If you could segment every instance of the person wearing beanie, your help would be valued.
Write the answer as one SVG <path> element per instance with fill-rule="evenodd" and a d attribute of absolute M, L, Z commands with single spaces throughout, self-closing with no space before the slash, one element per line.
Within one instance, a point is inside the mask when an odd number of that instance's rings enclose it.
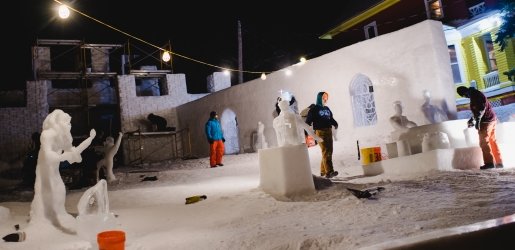
<path fill-rule="evenodd" d="M 306 119 L 306 123 L 311 126 L 313 123 L 313 129 L 315 130 L 315 134 L 322 138 L 323 141 L 319 143 L 322 153 L 321 170 L 321 176 L 325 176 L 327 178 L 331 178 L 338 175 L 338 172 L 333 169 L 332 155 L 333 151 L 333 140 L 332 125 L 336 129 L 338 128 L 338 124 L 334 118 L 332 112 L 326 104 L 328 100 L 328 93 L 324 92 L 319 92 L 317 96 L 316 105 L 310 108 Z"/>
<path fill-rule="evenodd" d="M 468 126 L 469 128 L 473 126 L 478 130 L 480 147 L 483 154 L 484 165 L 479 167 L 481 170 L 495 168 L 503 168 L 502 158 L 496 141 L 496 128 L 497 118 L 495 112 L 494 112 L 490 103 L 484 94 L 480 91 L 472 87 L 467 87 L 461 86 L 457 88 L 457 93 L 461 96 L 470 99 L 470 109 L 473 115 L 468 121 Z"/>
<path fill-rule="evenodd" d="M 210 116 L 209 120 L 205 123 L 205 133 L 208 141 L 210 145 L 210 167 L 213 168 L 219 166 L 223 166 L 222 160 L 224 153 L 224 144 L 225 140 L 223 136 L 223 133 L 221 125 L 218 119 L 218 115 L 216 111 L 210 112 Z"/>

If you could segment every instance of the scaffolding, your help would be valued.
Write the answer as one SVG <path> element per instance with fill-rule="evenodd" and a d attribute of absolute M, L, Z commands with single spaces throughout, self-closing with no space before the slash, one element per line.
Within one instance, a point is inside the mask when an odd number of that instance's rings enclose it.
<path fill-rule="evenodd" d="M 86 43 L 80 40 L 69 40 L 37 39 L 33 51 L 33 73 L 35 81 L 48 80 L 52 84 L 51 89 L 48 93 L 49 112 L 55 109 L 61 109 L 72 115 L 72 134 L 79 136 L 88 133 L 91 128 L 106 130 L 108 136 L 118 132 L 120 126 L 113 125 L 113 123 L 118 124 L 119 117 L 115 115 L 119 112 L 117 96 L 117 85 L 115 81 L 118 73 L 110 71 L 111 63 L 116 62 L 111 55 L 123 48 L 123 44 L 98 44 Z"/>
<path fill-rule="evenodd" d="M 183 129 L 176 131 L 148 132 L 142 132 L 139 130 L 127 133 L 127 143 L 129 150 L 128 161 L 130 165 L 135 164 L 141 164 L 166 160 L 185 159 L 191 158 L 191 141 L 189 129 Z"/>

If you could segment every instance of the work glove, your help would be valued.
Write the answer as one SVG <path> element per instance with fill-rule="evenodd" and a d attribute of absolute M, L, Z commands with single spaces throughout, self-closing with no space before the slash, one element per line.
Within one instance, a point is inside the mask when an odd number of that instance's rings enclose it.
<path fill-rule="evenodd" d="M 225 138 L 222 138 L 222 142 L 225 142 Z"/>
<path fill-rule="evenodd" d="M 473 118 L 475 119 L 475 127 L 478 131 L 480 128 L 480 122 L 481 124 L 480 119 L 482 118 L 478 117 Z"/>
<path fill-rule="evenodd" d="M 474 126 L 474 119 L 471 117 L 468 121 L 467 124 L 469 129 L 470 128 Z"/>
<path fill-rule="evenodd" d="M 214 142 L 214 140 L 210 139 L 208 139 L 209 144 L 213 144 Z"/>

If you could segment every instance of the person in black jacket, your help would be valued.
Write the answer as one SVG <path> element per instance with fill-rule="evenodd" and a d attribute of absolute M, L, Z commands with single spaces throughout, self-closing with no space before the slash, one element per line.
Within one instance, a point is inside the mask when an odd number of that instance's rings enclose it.
<path fill-rule="evenodd" d="M 338 175 L 338 172 L 333 169 L 332 155 L 333 151 L 333 142 L 332 125 L 336 129 L 338 128 L 338 124 L 334 118 L 332 113 L 330 109 L 326 105 L 328 98 L 328 93 L 324 92 L 319 92 L 317 96 L 316 105 L 309 110 L 306 120 L 306 123 L 311 126 L 313 123 L 313 128 L 316 134 L 324 140 L 319 143 L 322 153 L 321 172 L 321 176 L 325 176 L 327 178 L 331 178 Z"/>

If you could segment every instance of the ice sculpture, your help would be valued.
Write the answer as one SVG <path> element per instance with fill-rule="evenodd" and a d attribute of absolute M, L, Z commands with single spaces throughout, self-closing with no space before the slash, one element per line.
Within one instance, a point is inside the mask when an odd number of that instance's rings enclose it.
<path fill-rule="evenodd" d="M 425 133 L 423 137 L 422 144 L 422 152 L 426 152 L 437 149 L 446 149 L 451 148 L 449 139 L 447 134 L 443 132 L 433 132 L 429 133 Z"/>
<path fill-rule="evenodd" d="M 441 123 L 441 122 L 449 120 L 447 115 L 443 110 L 436 106 L 431 104 L 431 96 L 429 91 L 428 90 L 424 90 L 423 92 L 423 96 L 425 100 L 425 101 L 421 108 L 426 118 L 429 122 L 433 124 L 436 123 Z"/>
<path fill-rule="evenodd" d="M 395 101 L 394 104 L 395 115 L 391 117 L 390 118 L 390 122 L 392 126 L 395 130 L 405 130 L 408 128 L 415 127 L 418 125 L 412 121 L 409 120 L 406 116 L 402 115 L 403 109 L 401 101 Z"/>
<path fill-rule="evenodd" d="M 255 149 L 264 149 L 268 148 L 268 144 L 264 135 L 264 124 L 260 121 L 258 122 L 257 139 Z"/>
<path fill-rule="evenodd" d="M 273 126 L 275 130 L 279 147 L 289 145 L 296 145 L 301 144 L 305 141 L 304 130 L 306 130 L 308 134 L 314 137 L 318 142 L 322 141 L 322 139 L 313 133 L 311 127 L 304 122 L 300 115 L 294 113 L 289 107 L 289 103 L 286 99 L 279 102 L 279 106 L 281 109 L 280 115 L 273 120 Z"/>
<path fill-rule="evenodd" d="M 43 223 L 50 223 L 57 228 L 66 233 L 75 234 L 75 218 L 66 212 L 65 205 L 66 191 L 64 183 L 60 175 L 59 168 L 60 162 L 66 161 L 70 164 L 82 161 L 81 152 L 87 148 L 91 143 L 96 134 L 94 128 L 90 132 L 90 136 L 82 142 L 79 146 L 75 147 L 72 144 L 73 139 L 71 133 L 71 117 L 66 113 L 61 110 L 56 109 L 45 118 L 40 139 L 41 145 L 38 156 L 38 162 L 36 168 L 36 177 L 34 189 L 34 197 L 31 204 L 30 219 L 30 224 Z"/>
<path fill-rule="evenodd" d="M 103 168 L 108 182 L 111 182 L 116 180 L 116 178 L 113 172 L 113 167 L 114 163 L 113 159 L 118 150 L 120 146 L 122 137 L 123 137 L 123 133 L 119 131 L 119 133 L 116 143 L 114 142 L 114 138 L 110 137 L 107 137 L 104 143 L 104 158 L 100 160 L 97 164 L 96 180 L 99 181 L 99 174 L 101 168 Z"/>
<path fill-rule="evenodd" d="M 109 211 L 109 204 L 107 188 L 107 183 L 103 178 L 94 186 L 88 189 L 81 197 L 77 205 L 78 214 L 77 219 L 77 230 L 78 236 L 92 243 L 92 246 L 95 246 L 97 238 L 97 234 L 104 231 L 116 228 L 116 220 L 114 214 Z"/>

